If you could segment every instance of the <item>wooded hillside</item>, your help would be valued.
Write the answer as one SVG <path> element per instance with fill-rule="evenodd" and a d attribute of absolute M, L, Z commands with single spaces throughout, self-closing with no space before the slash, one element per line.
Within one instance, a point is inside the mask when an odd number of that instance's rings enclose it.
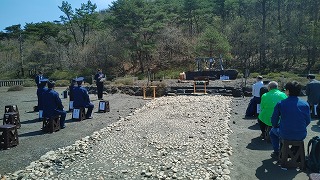
<path fill-rule="evenodd" d="M 155 72 L 172 69 L 186 71 L 195 69 L 195 57 L 212 57 L 217 58 L 222 54 L 225 68 L 232 68 L 243 72 L 248 69 L 252 72 L 264 73 L 286 71 L 300 73 L 317 72 L 320 67 L 319 59 L 320 37 L 320 0 L 175 0 L 116 0 L 107 10 L 96 12 L 96 5 L 89 1 L 78 8 L 74 9 L 66 0 L 58 7 L 61 11 L 60 22 L 52 22 L 30 23 L 23 27 L 15 25 L 6 28 L 4 32 L 0 32 L 0 73 L 2 78 L 31 77 L 36 71 L 41 69 L 48 75 L 60 74 L 67 70 L 66 76 L 87 75 L 93 74 L 99 66 L 107 75 L 121 76 L 129 74 L 143 74 L 149 69 Z"/>

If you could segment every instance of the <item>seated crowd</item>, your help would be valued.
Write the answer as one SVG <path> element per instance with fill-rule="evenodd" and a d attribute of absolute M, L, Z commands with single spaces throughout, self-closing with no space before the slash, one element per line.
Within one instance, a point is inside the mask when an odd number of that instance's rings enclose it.
<path fill-rule="evenodd" d="M 284 85 L 284 93 L 278 89 L 278 83 L 274 81 L 269 82 L 266 87 L 262 85 L 262 76 L 257 76 L 257 82 L 253 86 L 253 97 L 248 106 L 245 117 L 258 117 L 258 123 L 260 127 L 261 133 L 260 137 L 271 142 L 273 150 L 271 157 L 278 159 L 279 158 L 280 144 L 281 140 L 296 141 L 303 141 L 307 135 L 307 127 L 310 123 L 311 119 L 310 103 L 303 100 L 298 97 L 301 93 L 302 85 L 295 81 L 289 82 Z M 317 102 L 312 101 L 312 105 L 319 103 L 320 97 L 315 101 Z M 313 89 L 315 91 L 320 94 L 320 84 L 317 90 Z M 312 80 L 315 77 L 308 74 L 308 78 L 313 77 Z M 310 93 L 310 87 L 307 93 Z M 259 89 L 261 93 L 258 93 Z"/>
<path fill-rule="evenodd" d="M 55 82 L 47 79 L 42 78 L 39 82 L 37 91 L 38 103 L 38 107 L 39 113 L 42 113 L 42 117 L 46 118 L 50 118 L 57 115 L 60 115 L 60 126 L 62 129 L 65 128 L 65 120 L 67 111 L 65 111 L 58 93 L 54 90 Z M 82 86 L 84 79 L 83 77 L 81 77 L 72 80 L 71 86 L 69 86 L 69 91 L 70 99 L 73 103 L 73 108 L 86 108 L 88 109 L 85 116 L 86 119 L 92 119 L 92 113 L 94 106 L 90 101 L 87 89 Z M 77 87 L 75 84 L 76 81 Z"/>

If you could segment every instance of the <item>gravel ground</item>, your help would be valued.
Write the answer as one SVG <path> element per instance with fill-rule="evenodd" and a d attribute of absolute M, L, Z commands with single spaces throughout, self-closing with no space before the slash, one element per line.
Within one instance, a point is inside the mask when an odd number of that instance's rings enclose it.
<path fill-rule="evenodd" d="M 91 100 L 95 105 L 93 116 L 95 118 L 78 122 L 72 121 L 71 117 L 71 113 L 68 113 L 66 119 L 66 128 L 52 134 L 43 133 L 41 130 L 42 124 L 38 119 L 38 113 L 33 112 L 33 106 L 37 104 L 36 87 L 26 88 L 22 91 L 14 92 L 7 92 L 8 88 L 6 87 L 0 87 L 0 107 L 2 107 L 4 112 L 4 106 L 14 104 L 18 105 L 20 115 L 21 127 L 18 131 L 19 137 L 19 145 L 13 148 L 6 150 L 0 150 L 0 174 L 12 173 L 27 166 L 33 161 L 37 160 L 48 151 L 55 150 L 72 144 L 76 141 L 86 136 L 91 135 L 102 128 L 107 126 L 122 117 L 126 117 L 130 113 L 134 111 L 135 109 L 144 105 L 146 101 L 139 97 L 129 96 L 122 94 L 117 94 L 104 96 L 104 99 L 110 101 L 110 112 L 104 113 L 97 113 L 98 103 L 97 96 L 93 95 L 90 95 Z M 67 111 L 68 109 L 68 99 L 61 99 Z M 55 88 L 61 94 L 65 88 Z"/>
<path fill-rule="evenodd" d="M 293 169 L 284 170 L 277 166 L 270 156 L 272 149 L 271 144 L 259 139 L 260 131 L 255 119 L 243 119 L 243 115 L 250 98 L 238 98 L 218 96 L 189 96 L 163 97 L 150 101 L 143 101 L 141 97 L 134 97 L 118 94 L 105 96 L 110 102 L 111 111 L 107 113 L 94 113 L 94 119 L 80 122 L 68 121 L 67 128 L 52 134 L 44 134 L 40 131 L 41 123 L 36 121 L 37 114 L 20 109 L 28 109 L 36 103 L 35 89 L 28 88 L 21 92 L 6 92 L 6 88 L 0 88 L 1 98 L 6 101 L 1 101 L 1 106 L 16 103 L 25 122 L 19 132 L 20 144 L 12 149 L 0 151 L 0 158 L 1 162 L 0 173 L 5 174 L 11 179 L 272 179 L 307 179 L 308 171 L 300 171 Z M 316 124 L 317 120 L 313 120 L 308 128 L 308 136 L 305 141 L 305 146 L 309 139 L 316 135 L 319 135 L 320 129 Z M 93 94 L 91 99 L 98 99 Z M 21 93 L 26 96 L 22 100 Z M 67 103 L 66 98 L 63 103 Z M 96 105 L 99 101 L 94 101 Z"/>

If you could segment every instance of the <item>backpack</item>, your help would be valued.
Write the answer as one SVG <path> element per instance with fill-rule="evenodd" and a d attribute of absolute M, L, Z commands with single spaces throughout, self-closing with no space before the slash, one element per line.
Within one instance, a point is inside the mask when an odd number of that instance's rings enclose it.
<path fill-rule="evenodd" d="M 320 173 L 320 137 L 318 136 L 316 136 L 312 138 L 308 143 L 307 167 L 309 169 L 313 172 L 316 173 Z M 309 151 L 310 149 L 310 145 L 311 147 L 311 151 Z"/>

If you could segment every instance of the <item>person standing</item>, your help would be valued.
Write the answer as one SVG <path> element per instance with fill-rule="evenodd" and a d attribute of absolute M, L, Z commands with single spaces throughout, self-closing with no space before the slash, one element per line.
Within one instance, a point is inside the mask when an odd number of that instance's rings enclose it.
<path fill-rule="evenodd" d="M 310 73 L 307 77 L 307 78 L 309 81 L 310 82 L 306 85 L 306 89 L 307 101 L 309 104 L 311 110 L 311 114 L 313 118 L 317 113 L 316 114 L 316 109 L 315 107 L 319 104 L 320 98 L 320 81 L 319 81 L 315 79 L 315 75 L 311 74 Z"/>
<path fill-rule="evenodd" d="M 45 78 L 43 76 L 43 75 L 42 71 L 39 71 L 35 78 L 35 82 L 38 88 L 39 88 L 41 79 Z"/>
<path fill-rule="evenodd" d="M 73 91 L 76 84 L 76 79 L 72 79 L 69 88 L 68 86 L 69 92 L 69 112 L 71 112 L 73 108 L 74 95 Z"/>
<path fill-rule="evenodd" d="M 99 100 L 103 100 L 103 91 L 104 83 L 105 75 L 103 74 L 101 69 L 98 69 L 98 70 L 94 78 L 96 82 L 98 97 Z"/>
<path fill-rule="evenodd" d="M 43 110 L 43 104 L 44 106 L 42 99 L 43 99 L 43 95 L 42 95 L 46 90 L 47 92 L 47 88 L 45 87 L 48 81 L 48 79 L 41 79 L 39 82 L 39 84 L 37 90 L 37 95 L 38 103 L 36 107 L 34 109 L 35 112 L 39 112 L 39 110 Z"/>
<path fill-rule="evenodd" d="M 57 115 L 60 115 L 60 127 L 61 129 L 65 128 L 66 111 L 63 110 L 64 106 L 63 106 L 60 98 L 58 92 L 54 91 L 55 83 L 54 81 L 49 81 L 48 84 L 48 88 L 43 94 L 43 98 L 42 100 L 44 105 L 43 112 L 43 117 L 50 118 Z"/>
<path fill-rule="evenodd" d="M 311 120 L 310 115 L 310 108 L 307 102 L 298 98 L 301 91 L 301 86 L 298 82 L 294 81 L 292 82 L 288 82 L 285 86 L 285 92 L 289 97 L 277 103 L 274 109 L 271 120 L 272 124 L 272 128 L 270 132 L 270 137 L 274 152 L 270 156 L 278 160 L 279 153 L 280 139 L 295 141 L 301 141 L 305 139 L 307 134 L 307 127 L 310 123 Z"/>
<path fill-rule="evenodd" d="M 88 109 L 86 115 L 86 119 L 92 119 L 92 113 L 94 106 L 90 101 L 87 89 L 81 86 L 84 80 L 84 78 L 82 77 L 80 77 L 76 79 L 76 81 L 78 85 L 76 88 L 75 86 L 73 91 L 74 95 L 74 103 L 73 101 L 74 108 L 78 108 L 83 107 Z"/>
<path fill-rule="evenodd" d="M 262 82 L 263 77 L 261 76 L 257 76 L 255 85 L 254 83 L 252 87 L 252 96 L 253 96 L 249 103 L 247 108 L 246 111 L 245 117 L 247 118 L 251 118 L 255 116 L 256 116 L 257 112 L 257 104 L 260 104 L 261 99 L 260 94 L 260 88 L 264 86 L 263 81 Z"/>
<path fill-rule="evenodd" d="M 209 69 L 211 70 L 213 67 L 214 58 L 212 57 L 210 57 L 209 60 Z"/>
<path fill-rule="evenodd" d="M 274 110 L 275 105 L 280 101 L 287 98 L 287 95 L 283 92 L 281 92 L 278 88 L 278 83 L 274 81 L 271 81 L 268 85 L 268 92 L 262 95 L 261 99 L 260 108 L 260 114 L 259 112 L 258 120 L 260 127 L 262 130 L 272 126 L 271 121 L 271 117 Z M 261 137 L 264 138 L 264 134 L 261 134 Z"/>

